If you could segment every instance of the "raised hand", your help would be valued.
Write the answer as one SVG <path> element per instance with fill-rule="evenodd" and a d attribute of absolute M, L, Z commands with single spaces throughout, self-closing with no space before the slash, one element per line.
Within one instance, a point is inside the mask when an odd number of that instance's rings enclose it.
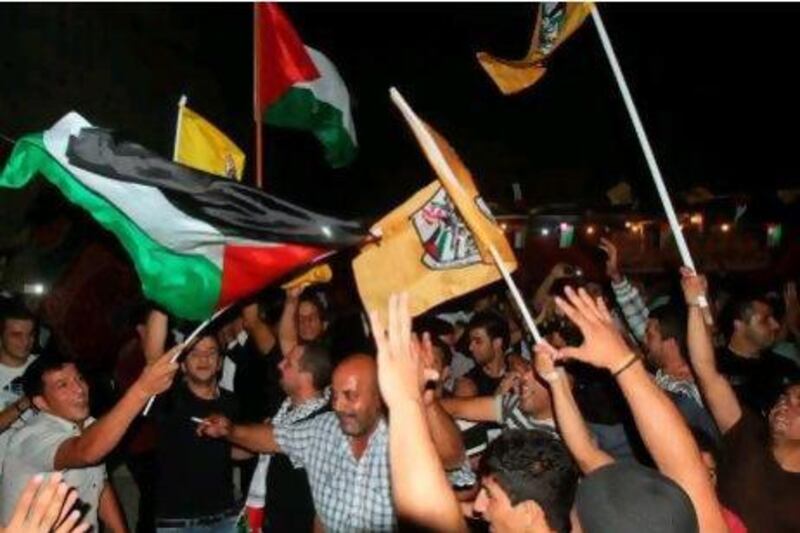
<path fill-rule="evenodd" d="M 28 482 L 17 503 L 10 521 L 5 527 L 0 529 L 6 533 L 48 533 L 52 531 L 59 533 L 82 533 L 88 530 L 90 525 L 80 521 L 80 512 L 72 509 L 78 497 L 77 492 L 64 483 L 61 472 L 54 472 L 45 482 L 43 474 L 37 475 Z"/>
<path fill-rule="evenodd" d="M 681 284 L 683 291 L 685 300 L 688 305 L 699 305 L 698 301 L 700 297 L 705 296 L 708 289 L 706 277 L 698 275 L 690 269 L 685 267 L 680 268 L 681 276 Z"/>
<path fill-rule="evenodd" d="M 619 268 L 619 256 L 617 247 L 613 242 L 605 238 L 601 238 L 599 246 L 607 255 L 606 266 L 606 272 L 610 279 L 615 282 L 621 281 L 622 277 Z"/>
<path fill-rule="evenodd" d="M 601 297 L 594 301 L 582 287 L 577 293 L 570 287 L 566 287 L 565 292 L 567 300 L 556 296 L 556 304 L 579 329 L 583 335 L 584 341 L 580 346 L 563 348 L 560 352 L 562 356 L 579 360 L 597 367 L 609 369 L 613 372 L 631 356 L 631 352 L 617 328 Z"/>
<path fill-rule="evenodd" d="M 559 352 L 551 345 L 547 341 L 543 341 L 534 346 L 534 367 L 538 375 L 548 382 L 558 378 L 559 369 L 557 369 L 555 363 L 559 360 L 560 356 Z"/>
<path fill-rule="evenodd" d="M 430 378 L 439 378 L 431 368 L 426 369 L 423 359 L 431 356 L 430 339 L 426 336 L 421 344 L 414 337 L 411 332 L 411 320 L 408 308 L 408 296 L 406 292 L 400 295 L 394 294 L 390 296 L 388 311 L 388 331 L 384 326 L 378 313 L 373 310 L 370 314 L 370 320 L 377 348 L 378 374 L 379 387 L 385 403 L 391 409 L 407 401 L 422 402 L 425 383 Z"/>
<path fill-rule="evenodd" d="M 173 360 L 184 348 L 184 344 L 179 344 L 160 356 L 154 361 L 146 366 L 137 380 L 136 384 L 147 397 L 154 396 L 168 389 L 171 385 L 174 377 L 179 367 Z"/>
<path fill-rule="evenodd" d="M 232 423 L 228 418 L 222 415 L 215 414 L 207 417 L 200 422 L 196 429 L 197 436 L 204 436 L 214 438 L 225 438 L 231 433 Z"/>

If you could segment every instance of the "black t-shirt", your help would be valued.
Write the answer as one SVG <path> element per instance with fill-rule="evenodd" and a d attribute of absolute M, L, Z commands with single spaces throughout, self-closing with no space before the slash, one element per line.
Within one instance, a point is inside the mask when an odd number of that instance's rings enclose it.
<path fill-rule="evenodd" d="M 196 424 L 190 417 L 203 418 L 213 413 L 218 413 L 237 421 L 237 402 L 232 394 L 222 389 L 218 398 L 211 400 L 200 399 L 193 394 L 182 380 L 166 393 L 158 397 L 154 406 L 154 414 L 158 435 L 157 457 L 158 464 L 155 499 L 157 518 L 192 518 L 212 515 L 232 509 L 235 503 L 232 472 L 231 445 L 225 440 L 196 436 Z"/>
<path fill-rule="evenodd" d="M 496 390 L 502 381 L 503 377 L 492 377 L 485 373 L 481 366 L 475 366 L 469 371 L 463 377 L 472 381 L 475 385 L 477 389 L 477 396 L 493 396 Z"/>
<path fill-rule="evenodd" d="M 741 403 L 759 414 L 767 410 L 779 395 L 788 382 L 800 379 L 800 367 L 788 360 L 771 352 L 767 352 L 756 358 L 749 358 L 738 355 L 727 348 L 717 351 L 717 365 L 720 372 L 728 379 Z"/>
<path fill-rule="evenodd" d="M 285 394 L 280 384 L 280 373 L 278 365 L 282 359 L 282 355 L 278 341 L 268 354 L 261 354 L 253 339 L 249 337 L 244 345 L 238 345 L 226 353 L 236 365 L 233 383 L 235 395 L 240 405 L 239 417 L 242 422 L 261 422 L 266 418 L 274 416 L 285 398 Z"/>
<path fill-rule="evenodd" d="M 718 489 L 722 503 L 740 517 L 751 533 L 786 533 L 800 531 L 800 473 L 794 473 L 783 470 L 773 456 L 769 442 L 767 423 L 763 418 L 744 408 L 740 419 L 722 438 L 722 458 L 718 470 L 719 476 Z"/>

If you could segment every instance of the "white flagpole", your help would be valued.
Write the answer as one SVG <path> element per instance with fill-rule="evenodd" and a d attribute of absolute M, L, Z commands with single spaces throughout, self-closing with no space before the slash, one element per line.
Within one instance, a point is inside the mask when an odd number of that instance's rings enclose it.
<path fill-rule="evenodd" d="M 390 91 L 390 96 L 408 122 L 415 135 L 423 147 L 424 151 L 432 157 L 432 164 L 439 175 L 454 187 L 460 188 L 461 184 L 456 177 L 429 132 L 423 125 L 419 118 L 410 107 L 396 88 L 392 87 Z M 508 269 L 499 253 L 491 243 L 487 243 L 492 257 L 504 280 L 508 286 L 517 305 L 523 315 L 524 320 L 536 343 L 542 342 L 542 338 L 530 313 Z"/>
<path fill-rule="evenodd" d="M 696 269 L 678 220 L 668 192 L 642 123 L 608 35 L 597 8 L 596 3 L 592 3 L 591 12 L 598 34 L 609 62 L 639 141 L 662 203 L 684 265 L 696 273 Z M 708 301 L 703 295 L 698 303 L 704 308 L 708 309 Z"/>
<path fill-rule="evenodd" d="M 181 128 L 183 115 L 183 110 L 186 105 L 188 100 L 186 95 L 182 95 L 179 101 L 178 106 L 178 115 L 175 135 L 173 155 L 173 161 L 177 161 Z"/>

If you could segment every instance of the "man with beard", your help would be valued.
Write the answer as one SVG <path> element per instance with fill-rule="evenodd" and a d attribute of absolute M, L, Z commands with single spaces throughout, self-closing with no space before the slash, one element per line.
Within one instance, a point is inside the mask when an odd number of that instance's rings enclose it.
<path fill-rule="evenodd" d="M 222 438 L 250 450 L 262 453 L 285 453 L 295 466 L 303 466 L 306 470 L 318 516 L 327 531 L 392 531 L 397 524 L 390 489 L 388 447 L 388 432 L 377 382 L 376 359 L 366 354 L 355 354 L 346 358 L 336 367 L 332 381 L 332 412 L 323 414 L 305 423 L 286 427 L 274 426 L 270 424 L 234 425 L 224 416 L 209 416 L 198 428 L 198 433 L 211 437 Z M 429 393 L 424 411 L 439 454 L 445 467 L 458 467 L 463 460 L 463 448 L 456 426 Z"/>
<path fill-rule="evenodd" d="M 717 356 L 718 369 L 730 383 L 739 401 L 744 405 L 756 411 L 766 412 L 785 386 L 789 379 L 796 380 L 800 377 L 800 372 L 794 363 L 769 351 L 776 341 L 780 326 L 774 315 L 774 309 L 764 297 L 753 295 L 739 298 L 729 305 L 725 319 L 729 341 L 726 347 L 718 351 Z"/>
<path fill-rule="evenodd" d="M 790 384 L 784 388 L 777 401 L 769 408 L 766 422 L 737 397 L 734 387 L 718 369 L 710 333 L 704 322 L 701 308 L 697 305 L 698 297 L 707 293 L 706 279 L 684 270 L 682 282 L 685 296 L 689 308 L 688 339 L 690 357 L 701 391 L 722 435 L 722 459 L 718 467 L 718 489 L 722 503 L 741 517 L 748 529 L 755 532 L 768 531 L 776 533 L 800 531 L 800 404 L 800 383 Z M 767 328 L 768 324 L 762 319 L 756 319 Z M 740 328 L 751 327 L 742 322 Z"/>
<path fill-rule="evenodd" d="M 255 526 L 266 532 L 300 532 L 312 530 L 316 514 L 306 472 L 301 468 L 294 468 L 290 460 L 283 454 L 262 454 L 251 483 L 247 501 L 248 511 L 251 517 L 256 515 Z M 291 426 L 301 424 L 330 411 L 329 404 L 330 395 L 328 387 L 331 379 L 332 366 L 328 352 L 320 344 L 298 344 L 279 363 L 281 389 L 288 395 L 270 422 L 276 427 Z"/>

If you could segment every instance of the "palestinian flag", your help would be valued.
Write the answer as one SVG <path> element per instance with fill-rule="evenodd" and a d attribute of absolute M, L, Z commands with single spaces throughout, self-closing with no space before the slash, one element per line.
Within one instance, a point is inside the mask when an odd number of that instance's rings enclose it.
<path fill-rule="evenodd" d="M 18 188 L 27 184 L 37 173 L 41 173 L 73 203 L 88 211 L 101 225 L 116 235 L 130 256 L 140 277 L 145 295 L 179 317 L 196 320 L 207 318 L 214 310 L 254 293 L 302 266 L 313 262 L 339 248 L 360 243 L 364 234 L 358 225 L 313 213 L 248 186 L 168 161 L 136 143 L 116 143 L 109 131 L 96 128 L 75 112 L 65 116 L 51 129 L 41 134 L 28 135 L 18 142 L 0 176 L 0 186 Z"/>
<path fill-rule="evenodd" d="M 256 112 L 269 125 L 311 131 L 323 145 L 326 159 L 332 167 L 341 167 L 350 163 L 356 155 L 357 145 L 355 129 L 351 113 L 349 93 L 335 66 L 327 57 L 317 50 L 304 45 L 291 23 L 281 9 L 274 3 L 257 3 L 255 12 L 257 33 L 256 38 Z"/>

